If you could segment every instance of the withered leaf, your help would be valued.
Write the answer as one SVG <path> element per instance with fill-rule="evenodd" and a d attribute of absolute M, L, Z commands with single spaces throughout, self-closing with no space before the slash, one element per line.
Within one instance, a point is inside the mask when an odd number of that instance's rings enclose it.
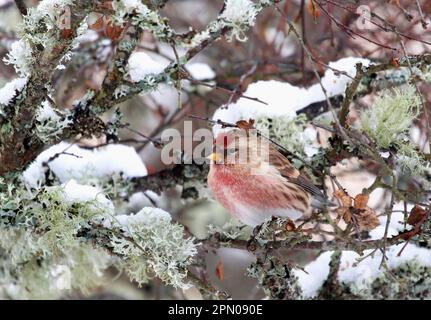
<path fill-rule="evenodd" d="M 60 38 L 63 39 L 67 39 L 71 37 L 73 33 L 72 29 L 60 29 Z"/>
<path fill-rule="evenodd" d="M 422 223 L 426 216 L 426 211 L 421 207 L 417 205 L 415 205 L 412 209 L 408 218 L 407 221 L 408 224 L 414 226 L 420 223 Z"/>
<path fill-rule="evenodd" d="M 243 120 L 238 121 L 237 120 L 236 125 L 239 129 L 248 130 L 253 129 L 254 127 L 255 120 L 253 119 L 249 119 L 249 121 Z"/>
<path fill-rule="evenodd" d="M 118 25 L 111 21 L 109 21 L 106 26 L 106 35 L 112 40 L 118 40 L 121 36 L 124 30 L 124 26 L 122 26 Z"/>
<path fill-rule="evenodd" d="M 225 280 L 224 279 L 224 267 L 222 262 L 221 261 L 217 263 L 215 271 L 216 277 L 221 281 Z"/>
<path fill-rule="evenodd" d="M 397 68 L 400 67 L 400 63 L 398 59 L 394 57 L 392 57 L 390 61 L 391 65 Z"/>
<path fill-rule="evenodd" d="M 333 195 L 342 203 L 341 207 L 336 209 L 338 215 L 338 219 L 342 218 L 347 224 L 354 223 L 360 231 L 368 231 L 372 230 L 377 227 L 380 223 L 377 215 L 372 209 L 367 206 L 369 198 L 369 195 L 357 194 L 353 200 L 348 194 L 342 190 L 337 190 Z M 355 204 L 352 207 L 352 201 Z"/>
<path fill-rule="evenodd" d="M 364 209 L 354 210 L 353 214 L 358 224 L 359 229 L 362 231 L 369 231 L 375 229 L 380 223 L 380 222 L 377 215 L 371 208 L 367 207 Z"/>
<path fill-rule="evenodd" d="M 100 16 L 94 23 L 90 24 L 89 25 L 89 29 L 96 31 L 102 31 L 104 28 L 105 20 L 105 16 L 101 15 Z"/>
<path fill-rule="evenodd" d="M 308 0 L 308 12 L 311 17 L 315 20 L 320 16 L 320 11 L 316 5 L 313 0 Z"/>
<path fill-rule="evenodd" d="M 369 198 L 369 195 L 359 194 L 355 196 L 354 203 L 354 207 L 357 209 L 366 209 L 367 207 L 368 202 Z"/>
<path fill-rule="evenodd" d="M 334 192 L 334 196 L 340 201 L 342 206 L 345 207 L 350 207 L 352 204 L 352 200 L 350 196 L 343 190 L 342 191 L 341 189 Z"/>
<path fill-rule="evenodd" d="M 342 218 L 346 223 L 350 223 L 351 219 L 351 216 L 349 212 L 348 208 L 344 207 L 340 207 L 335 210 L 336 214 L 337 212 L 336 223 L 338 223 Z"/>
<path fill-rule="evenodd" d="M 389 3 L 394 4 L 398 6 L 400 6 L 400 4 L 399 0 L 390 0 Z"/>
<path fill-rule="evenodd" d="M 295 223 L 291 220 L 289 219 L 285 224 L 285 230 L 289 232 L 297 230 L 296 229 Z"/>

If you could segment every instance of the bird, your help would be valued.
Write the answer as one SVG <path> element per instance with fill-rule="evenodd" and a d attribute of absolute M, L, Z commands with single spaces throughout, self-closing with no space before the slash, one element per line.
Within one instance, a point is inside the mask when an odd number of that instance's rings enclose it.
<path fill-rule="evenodd" d="M 272 217 L 281 217 L 288 218 L 293 221 L 310 216 L 314 208 L 322 209 L 329 203 L 319 188 L 312 183 L 308 177 L 295 168 L 287 158 L 277 150 L 270 141 L 248 130 L 234 129 L 227 132 L 220 132 L 214 140 L 212 152 L 209 157 L 210 161 L 210 167 L 207 179 L 208 185 L 215 199 L 230 213 L 245 225 L 255 227 Z"/>

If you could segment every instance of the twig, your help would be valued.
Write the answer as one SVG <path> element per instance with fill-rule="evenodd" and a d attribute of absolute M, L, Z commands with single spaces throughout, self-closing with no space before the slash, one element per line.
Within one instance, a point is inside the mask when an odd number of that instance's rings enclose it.
<path fill-rule="evenodd" d="M 250 69 L 240 77 L 239 81 L 229 98 L 228 103 L 227 101 L 226 105 L 230 105 L 232 102 L 235 97 L 236 99 L 237 94 L 240 90 L 242 85 L 246 79 L 250 76 L 254 74 L 257 69 L 258 65 L 258 63 L 254 63 Z M 244 97 L 244 95 L 241 96 Z"/>
<path fill-rule="evenodd" d="M 380 47 L 391 50 L 392 51 L 396 51 L 396 49 L 394 48 L 378 42 L 364 36 L 356 32 L 342 23 L 327 11 L 325 7 L 319 2 L 315 1 L 321 9 L 340 29 L 344 31 L 350 36 L 351 36 L 353 39 L 355 35 L 363 39 Z"/>
<path fill-rule="evenodd" d="M 236 94 L 236 92 L 218 85 L 217 84 L 213 84 L 202 81 L 196 80 L 190 77 L 187 79 L 194 84 L 200 85 L 219 90 L 227 92 L 232 95 Z M 248 96 L 241 94 L 239 94 L 240 97 L 253 101 L 266 105 L 268 105 L 268 103 L 257 98 Z"/>
<path fill-rule="evenodd" d="M 163 142 L 161 140 L 153 138 L 143 134 L 140 132 L 130 127 L 130 124 L 126 123 L 127 124 L 122 124 L 122 126 L 121 127 L 131 132 L 136 134 L 145 139 L 148 141 L 151 141 L 156 147 L 160 147 L 163 146 Z"/>
<path fill-rule="evenodd" d="M 15 3 L 22 16 L 26 16 L 27 14 L 27 8 L 24 2 L 24 0 L 15 0 Z"/>
<path fill-rule="evenodd" d="M 366 17 L 360 17 L 362 18 L 376 26 L 382 30 L 388 32 L 392 32 L 392 31 L 395 26 L 390 23 L 387 19 L 385 19 L 373 11 L 369 13 L 372 15 L 370 16 L 377 19 L 382 23 L 385 25 L 381 25 L 373 20 Z M 352 14 L 353 14 L 357 15 L 356 11 L 355 11 L 351 9 L 347 6 L 345 6 L 331 0 L 324 0 L 328 3 L 330 3 Z M 431 42 L 422 39 L 418 39 L 407 34 L 399 32 L 399 35 L 407 39 L 419 42 L 426 44 L 431 45 Z M 315 1 L 318 2 L 318 0 Z"/>
<path fill-rule="evenodd" d="M 320 291 L 323 298 L 330 299 L 339 296 L 338 292 L 341 288 L 340 284 L 338 280 L 338 274 L 341 262 L 342 251 L 338 249 L 332 253 L 331 258 L 329 265 L 329 272 L 327 278 L 324 283 Z"/>
<path fill-rule="evenodd" d="M 382 248 L 381 246 L 382 254 L 382 260 L 380 266 L 381 267 L 385 264 L 387 243 L 388 239 L 388 233 L 392 215 L 393 207 L 395 203 L 395 199 L 394 192 L 392 192 L 391 195 L 390 205 L 388 209 L 387 210 L 387 217 L 383 239 Z M 393 190 L 395 190 L 397 186 L 397 178 L 395 174 L 393 174 L 392 177 L 393 181 L 392 186 Z"/>
<path fill-rule="evenodd" d="M 427 135 L 428 143 L 431 151 L 431 134 L 430 121 L 427 104 L 426 106 L 423 96 L 419 88 L 417 81 L 414 77 L 414 74 L 412 65 L 409 59 L 408 58 L 407 50 L 403 41 L 400 37 L 399 41 L 403 51 L 411 77 L 413 77 L 412 81 L 414 85 L 416 92 L 417 93 L 420 100 L 420 103 L 425 116 L 425 127 L 427 131 Z M 394 28 L 394 32 L 398 33 L 397 32 L 396 28 Z"/>
<path fill-rule="evenodd" d="M 196 275 L 189 270 L 187 276 L 188 278 L 197 288 L 202 290 L 210 294 L 214 297 L 221 299 L 226 299 L 230 296 L 227 293 L 218 291 L 209 281 L 205 281 L 201 279 Z"/>
<path fill-rule="evenodd" d="M 413 17 L 399 2 L 400 1 L 395 1 L 387 0 L 387 2 L 389 2 L 395 5 L 403 14 L 405 18 L 409 21 L 410 21 L 414 18 Z"/>
<path fill-rule="evenodd" d="M 421 6 L 419 2 L 419 0 L 416 0 L 416 6 L 417 6 L 421 21 L 421 22 L 423 29 L 427 29 L 427 27 L 428 23 L 425 20 L 425 19 Z"/>

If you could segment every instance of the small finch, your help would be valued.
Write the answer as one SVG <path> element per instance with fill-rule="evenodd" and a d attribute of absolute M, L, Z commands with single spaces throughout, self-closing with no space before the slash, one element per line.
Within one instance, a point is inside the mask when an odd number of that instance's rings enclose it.
<path fill-rule="evenodd" d="M 249 131 L 235 129 L 226 133 L 220 133 L 214 141 L 213 152 L 210 156 L 211 162 L 208 177 L 208 184 L 215 198 L 235 217 L 246 225 L 255 226 L 260 224 L 272 216 L 288 217 L 294 221 L 311 214 L 313 208 L 321 208 L 327 205 L 326 199 L 319 189 L 311 183 L 309 179 L 292 166 L 288 159 L 284 156 L 270 143 L 265 139 L 257 136 Z"/>

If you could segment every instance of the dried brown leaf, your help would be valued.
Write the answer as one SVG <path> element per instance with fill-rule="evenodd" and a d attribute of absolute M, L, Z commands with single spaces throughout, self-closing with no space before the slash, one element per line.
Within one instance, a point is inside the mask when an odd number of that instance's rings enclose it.
<path fill-rule="evenodd" d="M 355 196 L 354 203 L 354 208 L 359 209 L 366 209 L 367 207 L 368 202 L 369 198 L 369 195 L 359 194 Z"/>
<path fill-rule="evenodd" d="M 72 29 L 60 29 L 60 38 L 62 39 L 66 39 L 70 38 L 73 34 L 73 33 Z"/>
<path fill-rule="evenodd" d="M 337 214 L 339 220 L 340 216 L 347 224 L 354 223 L 356 224 L 360 231 L 368 231 L 372 230 L 377 227 L 380 223 L 377 214 L 370 208 L 367 205 L 369 199 L 369 195 L 358 194 L 354 200 L 347 194 L 342 190 L 337 190 L 333 195 L 341 202 L 342 206 L 336 209 Z M 354 202 L 354 206 L 352 206 L 352 202 Z"/>
<path fill-rule="evenodd" d="M 408 224 L 414 226 L 420 223 L 422 223 L 426 216 L 426 211 L 421 207 L 417 205 L 415 205 L 412 209 L 408 218 L 407 221 Z"/>
<path fill-rule="evenodd" d="M 295 223 L 291 220 L 289 219 L 285 224 L 285 230 L 289 232 L 297 230 L 296 229 Z"/>
<path fill-rule="evenodd" d="M 334 196 L 340 201 L 342 206 L 345 207 L 350 207 L 352 204 L 352 198 L 348 195 L 342 190 L 338 190 L 334 192 Z"/>
<path fill-rule="evenodd" d="M 400 66 L 400 63 L 398 59 L 396 57 L 392 57 L 390 61 L 391 65 L 392 65 L 397 68 L 401 67 Z"/>
<path fill-rule="evenodd" d="M 96 31 L 102 31 L 104 29 L 105 23 L 105 16 L 101 15 L 100 16 L 94 23 L 89 24 L 89 29 Z"/>
<path fill-rule="evenodd" d="M 108 21 L 107 25 L 106 26 L 106 35 L 112 40 L 118 40 L 121 36 L 125 28 L 126 27 L 118 25 L 111 21 Z"/>
<path fill-rule="evenodd" d="M 308 12 L 311 17 L 315 20 L 320 16 L 320 11 L 316 5 L 313 1 L 314 0 L 308 0 Z"/>
<path fill-rule="evenodd" d="M 376 213 L 371 208 L 367 207 L 368 208 L 358 210 L 354 210 L 353 215 L 354 213 L 354 218 L 356 219 L 358 226 L 361 231 L 370 231 L 376 228 L 380 223 L 380 222 Z"/>
<path fill-rule="evenodd" d="M 221 281 L 225 280 L 224 279 L 224 266 L 222 262 L 220 260 L 216 266 L 215 273 L 217 278 Z"/>
<path fill-rule="evenodd" d="M 247 130 L 254 129 L 254 125 L 255 121 L 254 119 L 249 119 L 249 121 L 243 120 L 238 121 L 236 122 L 236 126 L 240 129 Z"/>

